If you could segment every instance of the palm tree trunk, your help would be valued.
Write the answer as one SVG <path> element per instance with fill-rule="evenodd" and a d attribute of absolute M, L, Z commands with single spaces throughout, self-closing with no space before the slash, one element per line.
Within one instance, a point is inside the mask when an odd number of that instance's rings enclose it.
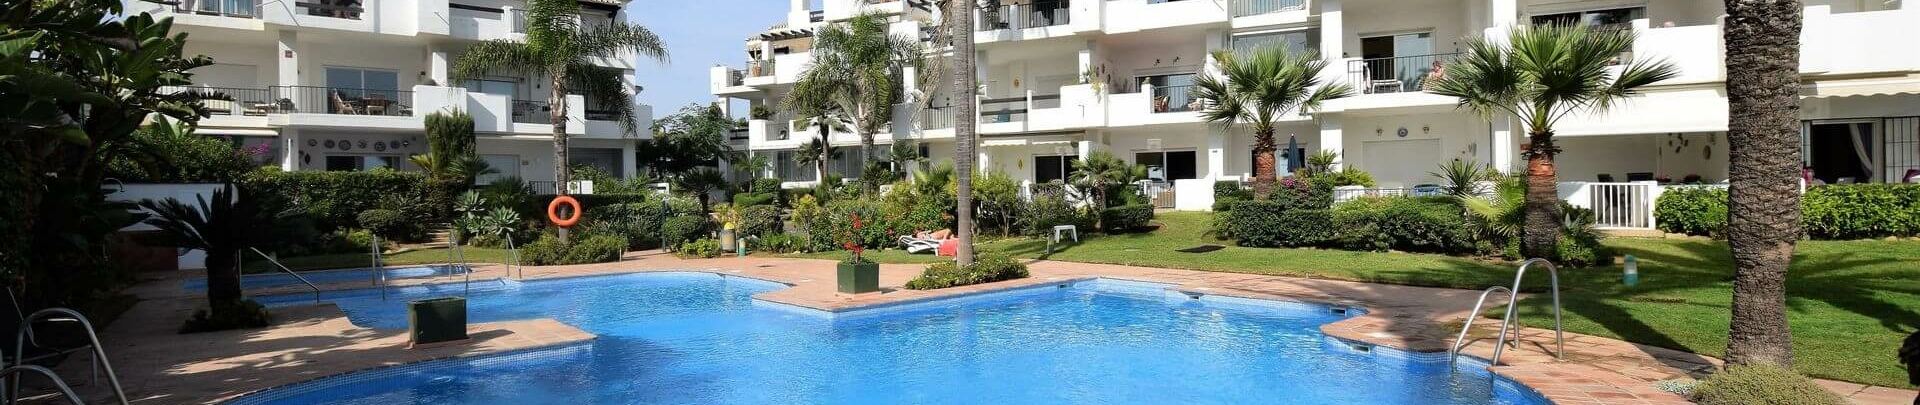
<path fill-rule="evenodd" d="M 1731 321 L 1727 353 L 1730 364 L 1774 364 L 1791 367 L 1793 360 L 1791 336 L 1786 311 L 1786 275 L 1800 230 L 1799 171 L 1801 160 L 1798 138 L 1799 36 L 1802 26 L 1800 0 L 1727 0 L 1725 29 L 1729 123 L 1730 197 L 1727 233 L 1735 267 Z"/>
<path fill-rule="evenodd" d="M 1552 257 L 1562 230 L 1563 220 L 1557 190 L 1557 172 L 1554 160 L 1559 151 L 1552 138 L 1553 132 L 1537 130 L 1529 133 L 1530 143 L 1525 155 L 1528 160 L 1524 199 L 1524 216 L 1521 252 L 1528 258 L 1541 258 Z"/>
<path fill-rule="evenodd" d="M 566 131 L 567 121 L 566 85 L 564 72 L 557 72 L 553 74 L 549 97 L 550 120 L 554 142 L 554 152 L 555 156 L 554 171 L 556 195 L 567 195 L 570 176 L 568 168 L 569 149 Z M 568 242 L 568 228 L 560 227 L 557 231 L 557 237 L 563 244 Z"/>
<path fill-rule="evenodd" d="M 831 154 L 830 137 L 830 129 L 824 121 L 816 124 L 819 126 L 819 140 L 820 146 L 816 163 L 818 172 L 817 183 L 824 184 L 827 180 L 829 172 L 828 168 L 830 163 Z"/>
<path fill-rule="evenodd" d="M 214 305 L 214 303 L 229 303 L 238 301 L 242 296 L 240 281 L 240 271 L 239 250 L 228 248 L 211 248 L 206 250 L 205 264 L 207 269 L 207 295 L 210 311 L 219 311 L 225 308 L 232 308 L 227 305 Z"/>
<path fill-rule="evenodd" d="M 972 189 L 975 155 L 975 135 L 977 114 L 975 106 L 976 97 L 975 56 L 973 17 L 974 0 L 951 0 L 950 27 L 955 58 L 951 92 L 961 100 L 955 106 L 955 163 L 957 235 L 956 264 L 963 266 L 972 264 L 974 260 L 973 244 L 974 212 Z"/>
<path fill-rule="evenodd" d="M 1255 130 L 1256 139 L 1253 149 L 1255 156 L 1254 192 L 1257 199 L 1265 200 L 1269 196 L 1276 181 L 1276 161 L 1275 152 L 1277 148 L 1275 141 L 1273 128 L 1263 127 Z"/>

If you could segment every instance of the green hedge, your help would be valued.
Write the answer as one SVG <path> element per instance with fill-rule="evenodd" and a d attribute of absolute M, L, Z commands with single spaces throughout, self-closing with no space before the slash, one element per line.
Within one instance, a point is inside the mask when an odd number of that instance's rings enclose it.
<path fill-rule="evenodd" d="M 905 288 L 919 290 L 937 289 L 1015 279 L 1029 277 L 1029 272 L 1026 265 L 1006 255 L 989 253 L 980 255 L 976 262 L 966 267 L 960 267 L 951 262 L 944 262 L 931 265 L 919 276 L 905 284 Z"/>
<path fill-rule="evenodd" d="M 737 231 L 740 236 L 758 235 L 763 237 L 783 232 L 780 208 L 769 205 L 746 206 L 740 210 L 740 218 Z"/>
<path fill-rule="evenodd" d="M 1101 220 L 1105 232 L 1112 233 L 1120 233 L 1136 231 L 1146 228 L 1155 215 L 1154 207 L 1148 204 L 1132 204 L 1122 206 L 1106 208 L 1101 214 Z"/>
<path fill-rule="evenodd" d="M 777 203 L 779 194 L 775 193 L 739 193 L 734 196 L 732 201 L 735 206 L 746 207 L 768 205 L 773 205 Z"/>
<path fill-rule="evenodd" d="M 1664 232 L 1703 236 L 1721 237 L 1728 220 L 1728 204 L 1729 198 L 1727 189 L 1719 187 L 1673 187 L 1664 191 L 1656 202 L 1654 215 L 1658 228 Z"/>
<path fill-rule="evenodd" d="M 676 248 L 687 242 L 711 237 L 712 225 L 708 217 L 697 215 L 683 215 L 669 218 L 665 222 L 662 228 L 661 235 L 665 238 L 662 242 L 664 246 Z"/>
<path fill-rule="evenodd" d="M 325 232 L 340 228 L 357 226 L 359 213 L 372 209 L 391 209 L 399 212 L 408 219 L 420 223 L 444 219 L 435 215 L 452 206 L 452 200 L 439 200 L 448 196 L 443 193 L 430 192 L 429 183 L 424 175 L 417 173 L 383 170 L 347 172 L 305 171 L 285 172 L 271 168 L 250 172 L 243 182 L 250 193 L 261 193 L 284 196 L 293 207 L 276 207 L 302 209 L 314 220 L 321 231 Z"/>
<path fill-rule="evenodd" d="M 361 228 L 369 230 L 385 239 L 403 241 L 415 241 L 421 239 L 422 229 L 418 223 L 406 217 L 399 211 L 387 209 L 372 209 L 361 212 L 356 219 L 357 223 Z"/>
<path fill-rule="evenodd" d="M 1809 188 L 1802 198 L 1802 220 L 1805 233 L 1812 239 L 1838 240 L 1878 238 L 1893 236 L 1906 237 L 1920 235 L 1920 185 L 1894 184 L 1863 184 L 1859 185 L 1828 185 Z M 1656 202 L 1655 219 L 1661 231 L 1701 236 L 1722 237 L 1727 223 L 1728 191 L 1724 188 L 1680 187 L 1667 189 Z"/>
<path fill-rule="evenodd" d="M 1362 198 L 1336 206 L 1332 213 L 1337 242 L 1341 247 L 1352 250 L 1395 250 L 1411 252 L 1461 253 L 1473 250 L 1472 234 L 1457 204 L 1445 197 L 1389 197 L 1385 198 Z"/>
<path fill-rule="evenodd" d="M 556 265 L 598 263 L 618 261 L 627 248 L 629 242 L 623 237 L 615 233 L 594 232 L 583 234 L 569 244 L 562 244 L 554 235 L 544 234 L 537 240 L 521 248 L 521 258 L 527 265 Z"/>
<path fill-rule="evenodd" d="M 675 254 L 680 257 L 689 258 L 713 258 L 721 255 L 720 244 L 718 240 L 707 238 L 684 242 L 675 250 Z"/>

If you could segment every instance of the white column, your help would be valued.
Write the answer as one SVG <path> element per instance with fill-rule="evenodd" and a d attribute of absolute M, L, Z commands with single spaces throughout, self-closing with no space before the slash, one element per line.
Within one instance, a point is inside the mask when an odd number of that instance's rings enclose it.
<path fill-rule="evenodd" d="M 1096 57 L 1095 52 L 1096 46 L 1096 42 L 1090 40 L 1085 42 L 1084 46 L 1077 53 L 1077 75 L 1083 75 L 1096 67 Z M 1094 77 L 1084 77 L 1084 79 L 1097 80 L 1100 78 Z"/>
<path fill-rule="evenodd" d="M 300 154 L 303 142 L 300 135 L 296 129 L 290 128 L 282 128 L 280 138 L 283 143 L 281 149 L 282 152 L 280 166 L 282 171 L 296 171 L 300 169 Z"/>
<path fill-rule="evenodd" d="M 1344 45 L 1343 13 L 1341 0 L 1322 0 L 1318 2 L 1321 8 L 1320 31 L 1320 41 L 1319 48 L 1324 59 L 1336 59 L 1345 58 Z"/>
<path fill-rule="evenodd" d="M 297 32 L 290 30 L 278 31 L 277 48 L 274 57 L 277 61 L 278 73 L 277 84 L 281 86 L 295 86 L 300 85 L 299 76 L 300 69 Z"/>
<path fill-rule="evenodd" d="M 1320 123 L 1320 150 L 1332 152 L 1336 154 L 1334 169 L 1342 169 L 1345 162 L 1345 156 L 1343 132 L 1344 119 L 1337 115 L 1320 115 L 1319 119 Z"/>
<path fill-rule="evenodd" d="M 1490 162 L 1499 173 L 1510 173 L 1514 171 L 1517 154 L 1517 142 L 1515 138 L 1513 121 L 1511 117 L 1498 116 L 1490 122 L 1490 132 L 1488 149 L 1491 153 Z"/>
<path fill-rule="evenodd" d="M 436 85 L 441 86 L 454 87 L 454 83 L 450 82 L 450 59 L 447 50 L 437 47 L 430 48 L 428 76 Z"/>
<path fill-rule="evenodd" d="M 1082 160 L 1088 159 L 1091 152 L 1093 152 L 1093 141 L 1075 141 L 1077 155 L 1077 159 Z"/>
<path fill-rule="evenodd" d="M 1511 27 L 1517 23 L 1518 11 L 1517 0 L 1489 0 L 1489 5 L 1488 10 L 1490 14 L 1489 23 L 1495 27 Z"/>
<path fill-rule="evenodd" d="M 991 172 L 992 168 L 990 160 L 990 155 L 986 149 L 977 147 L 979 151 L 976 163 L 978 170 L 981 174 L 985 174 Z"/>
<path fill-rule="evenodd" d="M 636 157 L 635 144 L 633 141 L 622 142 L 621 153 L 622 168 L 621 179 L 632 179 L 639 177 L 639 170 Z"/>
<path fill-rule="evenodd" d="M 809 0 L 789 0 L 790 10 L 788 17 L 788 28 L 803 28 L 811 26 L 809 4 Z"/>
<path fill-rule="evenodd" d="M 1225 162 L 1227 158 L 1225 152 L 1231 136 L 1231 132 L 1225 126 L 1208 124 L 1207 129 L 1207 170 L 1204 179 L 1217 180 L 1225 175 Z"/>

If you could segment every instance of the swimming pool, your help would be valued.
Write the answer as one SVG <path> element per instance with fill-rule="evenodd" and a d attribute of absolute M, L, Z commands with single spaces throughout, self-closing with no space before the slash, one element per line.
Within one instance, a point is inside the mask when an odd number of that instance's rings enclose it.
<path fill-rule="evenodd" d="M 360 282 L 372 282 L 375 272 L 370 268 L 339 270 L 305 271 L 298 273 L 314 284 L 326 284 Z M 459 275 L 461 270 L 458 266 L 444 265 L 382 268 L 389 279 Z M 243 275 L 241 281 L 242 289 L 266 288 L 303 285 L 298 279 L 284 272 Z M 194 278 L 183 281 L 183 289 L 190 291 L 204 291 L 206 287 L 206 278 Z"/>
<path fill-rule="evenodd" d="M 816 311 L 753 300 L 753 294 L 785 287 L 769 282 L 703 273 L 649 273 L 541 281 L 478 283 L 468 302 L 474 322 L 551 316 L 600 336 L 594 342 L 570 347 L 428 363 L 351 374 L 266 391 L 237 399 L 229 404 L 828 404 L 1277 403 L 1300 404 L 1545 404 L 1536 394 L 1488 375 L 1481 364 L 1463 360 L 1454 373 L 1442 355 L 1419 355 L 1387 349 L 1363 350 L 1321 334 L 1317 326 L 1358 314 L 1318 305 L 1170 293 L 1161 285 L 1101 279 L 897 306 L 832 317 Z M 404 328 L 404 297 L 382 301 L 376 294 L 332 297 L 356 324 L 377 328 Z M 447 293 L 417 289 L 400 295 L 415 298 Z"/>

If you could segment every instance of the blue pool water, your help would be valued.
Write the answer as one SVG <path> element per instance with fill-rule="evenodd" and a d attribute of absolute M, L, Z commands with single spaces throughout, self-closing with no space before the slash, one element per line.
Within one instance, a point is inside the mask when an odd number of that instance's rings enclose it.
<path fill-rule="evenodd" d="M 1464 361 L 1454 373 L 1443 356 L 1415 355 L 1384 349 L 1361 351 L 1321 334 L 1317 326 L 1353 315 L 1335 313 L 1325 306 L 1212 297 L 1196 299 L 1141 283 L 1101 280 L 909 305 L 839 317 L 751 299 L 753 294 L 785 287 L 774 283 L 702 273 L 655 273 L 525 282 L 477 282 L 468 303 L 473 321 L 553 317 L 599 335 L 597 340 L 580 346 L 376 370 L 271 390 L 236 400 L 235 404 L 1052 404 L 1544 404 L 1536 395 L 1489 377 L 1481 365 Z M 404 299 L 446 295 L 448 286 L 436 291 L 417 289 L 383 301 L 376 292 L 332 296 L 356 324 L 377 328 L 404 328 Z"/>
<path fill-rule="evenodd" d="M 316 271 L 304 271 L 299 274 L 314 284 L 325 284 L 359 282 L 371 282 L 374 276 L 373 269 L 369 268 Z M 461 270 L 456 266 L 437 265 L 390 268 L 382 268 L 389 279 L 443 276 L 459 274 Z M 241 282 L 242 289 L 266 288 L 301 285 L 300 280 L 284 272 L 243 275 Z M 190 291 L 203 291 L 206 287 L 206 280 L 202 278 L 193 278 L 183 281 L 183 289 Z"/>

